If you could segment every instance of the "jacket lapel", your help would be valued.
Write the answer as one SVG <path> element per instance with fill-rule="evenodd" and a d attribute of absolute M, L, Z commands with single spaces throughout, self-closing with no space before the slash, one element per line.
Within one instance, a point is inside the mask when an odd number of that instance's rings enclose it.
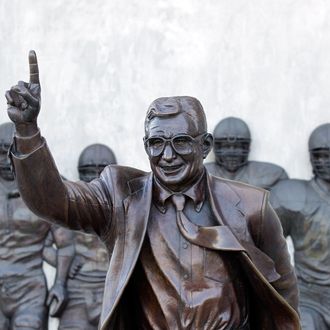
<path fill-rule="evenodd" d="M 116 232 L 117 240 L 115 244 L 110 263 L 105 285 L 105 291 L 101 316 L 101 330 L 107 329 L 112 315 L 119 301 L 133 271 L 143 243 L 149 217 L 152 194 L 152 174 L 146 177 L 134 179 L 128 182 L 130 194 L 127 198 L 123 200 L 123 206 L 117 207 L 114 216 L 114 221 L 116 221 Z"/>
<path fill-rule="evenodd" d="M 241 200 L 239 196 L 230 186 L 225 180 L 216 178 L 208 174 L 207 178 L 208 194 L 210 197 L 210 202 L 213 213 L 220 224 L 228 226 L 241 245 L 243 246 L 246 252 L 256 267 L 269 282 L 273 282 L 280 278 L 280 276 L 276 271 L 273 260 L 260 250 L 256 246 L 248 229 L 248 222 L 244 211 L 240 206 Z"/>
<path fill-rule="evenodd" d="M 241 200 L 238 194 L 227 184 L 225 180 L 219 179 L 207 174 L 207 184 L 208 194 L 212 210 L 217 220 L 221 225 L 225 225 L 229 226 L 237 238 L 241 241 L 246 241 L 248 234 L 246 221 L 244 213 L 239 206 Z"/>

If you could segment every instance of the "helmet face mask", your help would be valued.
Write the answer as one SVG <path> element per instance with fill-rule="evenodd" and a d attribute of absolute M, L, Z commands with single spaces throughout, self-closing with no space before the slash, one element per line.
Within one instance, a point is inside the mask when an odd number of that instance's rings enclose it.
<path fill-rule="evenodd" d="M 105 167 L 111 164 L 116 164 L 116 159 L 114 154 L 112 150 L 108 147 L 102 144 L 92 144 L 84 149 L 80 155 L 78 165 L 79 177 L 81 181 L 89 182 L 99 177 L 101 173 Z"/>
<path fill-rule="evenodd" d="M 95 165 L 91 165 L 83 166 L 78 168 L 79 172 L 79 176 L 80 180 L 87 182 L 89 182 L 99 177 L 101 173 L 107 165 L 101 165 L 93 164 Z"/>
<path fill-rule="evenodd" d="M 219 165 L 223 167 L 229 172 L 236 172 L 240 168 L 246 164 L 248 160 L 249 151 L 250 147 L 250 141 L 243 139 L 215 139 L 214 146 L 214 150 L 216 161 Z"/>
<path fill-rule="evenodd" d="M 10 147 L 14 133 L 14 124 L 9 122 L 1 125 L 0 126 L 0 177 L 4 180 L 8 181 L 12 181 L 15 179 L 14 175 L 8 155 L 8 151 Z"/>
<path fill-rule="evenodd" d="M 330 149 L 328 148 L 321 148 L 317 149 L 314 149 L 310 151 L 310 156 L 311 162 L 315 176 L 325 181 L 330 182 Z"/>
<path fill-rule="evenodd" d="M 3 148 L 1 148 L 0 153 L 0 177 L 5 180 L 8 181 L 12 181 L 15 179 L 14 174 L 12 170 L 11 164 L 8 157 L 8 153 L 9 145 L 7 151 L 3 150 Z"/>
<path fill-rule="evenodd" d="M 217 164 L 229 172 L 233 173 L 235 172 L 247 164 L 251 141 L 251 134 L 248 126 L 242 119 L 234 117 L 227 117 L 219 122 L 215 128 L 213 133 L 214 139 L 214 151 Z"/>
<path fill-rule="evenodd" d="M 308 143 L 309 150 L 311 163 L 313 168 L 313 172 L 315 176 L 325 181 L 330 183 L 330 123 L 326 123 L 321 125 L 314 129 L 310 136 Z"/>

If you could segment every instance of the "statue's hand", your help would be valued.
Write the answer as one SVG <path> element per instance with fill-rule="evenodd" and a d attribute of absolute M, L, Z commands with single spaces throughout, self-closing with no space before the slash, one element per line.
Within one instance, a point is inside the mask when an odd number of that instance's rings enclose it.
<path fill-rule="evenodd" d="M 17 85 L 12 87 L 5 95 L 7 100 L 8 106 L 7 112 L 9 117 L 14 123 L 18 134 L 24 136 L 34 134 L 37 130 L 37 117 L 40 111 L 41 99 L 40 97 L 41 91 L 39 79 L 39 72 L 36 54 L 32 49 L 29 53 L 30 81 L 29 83 L 19 81 Z"/>
<path fill-rule="evenodd" d="M 53 317 L 59 317 L 64 309 L 68 299 L 67 292 L 65 286 L 61 283 L 55 283 L 54 285 L 49 292 L 46 304 L 50 309 L 49 314 Z"/>

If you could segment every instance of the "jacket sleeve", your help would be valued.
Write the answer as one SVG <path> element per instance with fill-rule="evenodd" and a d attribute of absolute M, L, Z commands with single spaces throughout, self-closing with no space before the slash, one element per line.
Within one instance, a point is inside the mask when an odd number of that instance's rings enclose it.
<path fill-rule="evenodd" d="M 298 296 L 297 281 L 294 269 L 291 263 L 286 241 L 283 235 L 283 231 L 279 220 L 274 210 L 268 201 L 268 194 L 266 194 L 263 207 L 262 218 L 260 232 L 260 243 L 259 248 L 271 258 L 274 262 L 276 270 L 281 276 L 278 280 L 272 283 L 273 286 L 282 297 L 297 311 L 298 309 Z"/>
<path fill-rule="evenodd" d="M 10 156 L 20 192 L 22 197 L 27 205 L 34 213 L 51 222 L 75 230 L 82 230 L 88 232 L 93 232 L 101 236 L 105 235 L 108 231 L 111 224 L 112 206 L 109 191 L 106 183 L 102 178 L 94 180 L 91 183 L 63 181 L 60 175 L 50 152 L 44 139 L 42 139 L 37 148 L 28 154 L 23 154 L 16 151 L 13 144 Z"/>

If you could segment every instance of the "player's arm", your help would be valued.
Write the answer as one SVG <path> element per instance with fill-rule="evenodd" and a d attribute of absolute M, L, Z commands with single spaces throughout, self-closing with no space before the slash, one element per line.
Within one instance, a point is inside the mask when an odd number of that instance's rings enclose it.
<path fill-rule="evenodd" d="M 286 237 L 291 235 L 292 230 L 297 214 L 296 209 L 298 204 L 300 204 L 295 201 L 296 197 L 299 201 L 300 192 L 293 189 L 297 185 L 291 184 L 297 180 L 283 180 L 274 186 L 271 192 L 270 196 L 270 200 L 271 204 L 279 218 L 283 228 L 284 236 Z"/>
<path fill-rule="evenodd" d="M 74 258 L 75 254 L 73 235 L 73 232 L 62 227 L 52 226 L 51 230 L 53 235 L 55 244 L 57 248 L 56 259 L 56 275 L 53 287 L 50 290 L 48 295 L 47 304 L 50 308 L 50 316 L 59 316 L 65 306 L 67 299 L 67 295 L 66 284 L 71 264 Z"/>
<path fill-rule="evenodd" d="M 43 252 L 43 260 L 47 262 L 49 264 L 54 267 L 56 267 L 57 251 L 53 246 L 54 240 L 53 236 L 51 231 L 49 231 L 45 241 L 44 243 Z"/>
<path fill-rule="evenodd" d="M 297 311 L 298 309 L 298 293 L 296 276 L 292 265 L 290 261 L 290 258 L 286 240 L 283 234 L 282 226 L 278 217 L 274 210 L 268 201 L 268 198 L 265 198 L 263 209 L 261 228 L 261 232 L 259 248 L 270 257 L 274 261 L 276 270 L 281 277 L 276 281 L 272 283 L 273 286 L 282 297 Z"/>

